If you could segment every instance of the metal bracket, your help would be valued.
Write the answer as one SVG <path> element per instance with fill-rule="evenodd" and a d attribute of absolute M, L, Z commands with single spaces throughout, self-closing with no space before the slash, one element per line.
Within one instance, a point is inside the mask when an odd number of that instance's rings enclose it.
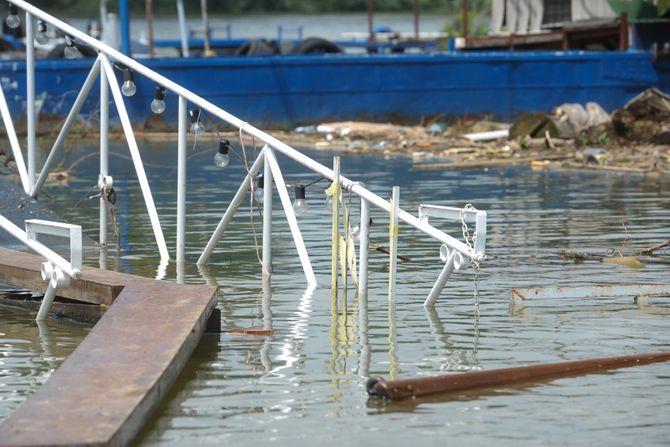
<path fill-rule="evenodd" d="M 475 253 L 484 255 L 486 239 L 487 215 L 486 211 L 476 210 L 470 210 L 461 208 L 435 205 L 419 204 L 419 218 L 420 222 L 429 223 L 429 218 L 433 217 L 451 220 L 461 222 L 463 217 L 466 223 L 475 223 L 475 229 L 477 236 L 474 246 Z"/>
<path fill-rule="evenodd" d="M 39 234 L 45 234 L 69 239 L 70 249 L 69 271 L 80 271 L 82 263 L 82 235 L 81 226 L 64 223 L 35 219 L 25 220 L 26 236 L 28 240 L 37 242 Z M 70 276 L 50 260 L 42 264 L 41 273 L 43 280 L 49 280 L 49 284 L 41 304 L 36 320 L 38 321 L 45 320 L 48 316 L 51 305 L 55 297 L 56 288 L 69 286 L 70 280 Z"/>

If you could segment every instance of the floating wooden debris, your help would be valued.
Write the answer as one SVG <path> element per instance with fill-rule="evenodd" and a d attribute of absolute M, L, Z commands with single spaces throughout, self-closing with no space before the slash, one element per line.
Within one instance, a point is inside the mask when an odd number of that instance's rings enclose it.
<path fill-rule="evenodd" d="M 516 305 L 523 305 L 530 299 L 540 300 L 543 299 L 586 298 L 627 297 L 658 296 L 670 296 L 670 285 L 666 284 L 640 284 L 624 285 L 618 284 L 612 285 L 572 286 L 558 287 L 515 289 L 511 291 L 513 303 Z"/>
<path fill-rule="evenodd" d="M 661 352 L 615 357 L 610 357 L 508 368 L 472 372 L 442 376 L 392 381 L 387 381 L 380 377 L 368 379 L 366 388 L 369 395 L 392 400 L 396 400 L 463 391 L 553 380 L 558 378 L 569 377 L 602 372 L 613 369 L 637 366 L 653 363 L 670 361 L 670 352 Z"/>

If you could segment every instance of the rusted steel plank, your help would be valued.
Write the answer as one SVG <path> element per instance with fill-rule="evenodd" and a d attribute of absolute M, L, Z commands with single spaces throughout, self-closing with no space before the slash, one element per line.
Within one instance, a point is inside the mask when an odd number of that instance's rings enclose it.
<path fill-rule="evenodd" d="M 65 318 L 83 323 L 95 324 L 104 314 L 108 307 L 104 305 L 69 303 L 54 301 L 51 306 L 50 310 L 50 314 L 59 318 Z M 42 300 L 9 298 L 4 296 L 0 293 L 0 305 L 15 308 L 32 311 L 38 313 Z"/>
<path fill-rule="evenodd" d="M 670 361 L 670 352 L 662 352 L 616 357 L 612 357 L 517 367 L 465 373 L 434 377 L 429 377 L 392 381 L 387 381 L 380 377 L 370 379 L 367 384 L 367 391 L 369 395 L 395 400 L 461 391 L 496 387 L 517 384 L 550 380 L 599 372 L 619 368 L 624 368 L 658 362 Z"/>
<path fill-rule="evenodd" d="M 82 267 L 82 280 L 73 280 L 69 287 L 57 289 L 58 296 L 95 304 L 111 305 L 114 299 L 119 294 L 130 275 L 87 267 Z M 0 248 L 0 282 L 11 284 L 37 291 L 45 291 L 47 287 L 47 282 L 41 278 L 40 267 L 45 260 L 38 256 L 8 249 Z"/>
<path fill-rule="evenodd" d="M 77 348 L 55 372 L 49 380 L 0 425 L 0 446 L 55 445 L 126 445 L 131 442 L 169 390 L 199 341 L 216 303 L 216 287 L 182 285 L 109 272 L 113 284 L 123 280 L 123 289 L 101 319 Z M 102 285 L 108 271 L 95 271 Z"/>

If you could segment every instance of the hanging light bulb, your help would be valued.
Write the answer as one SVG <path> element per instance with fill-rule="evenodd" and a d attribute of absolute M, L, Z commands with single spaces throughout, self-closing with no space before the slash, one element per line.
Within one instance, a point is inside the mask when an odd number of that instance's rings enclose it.
<path fill-rule="evenodd" d="M 124 72 L 124 82 L 121 89 L 123 95 L 127 97 L 131 97 L 135 95 L 137 89 L 135 84 L 133 80 L 133 74 L 132 69 L 126 68 Z"/>
<path fill-rule="evenodd" d="M 42 21 L 38 21 L 38 31 L 36 37 L 36 42 L 41 45 L 45 45 L 48 44 L 50 39 L 48 35 L 48 31 L 46 22 Z"/>
<path fill-rule="evenodd" d="M 166 105 L 164 100 L 165 96 L 165 88 L 157 86 L 155 90 L 155 95 L 150 105 L 151 110 L 155 114 L 161 114 L 166 110 Z"/>
<path fill-rule="evenodd" d="M 193 109 L 189 111 L 191 123 L 190 132 L 196 135 L 200 135 L 205 132 L 205 128 L 200 121 L 200 117 L 201 113 L 200 109 Z"/>
<path fill-rule="evenodd" d="M 360 238 L 360 225 L 356 224 L 358 225 L 354 225 L 354 226 L 351 230 L 351 235 L 355 238 L 353 239 L 359 240 Z"/>
<path fill-rule="evenodd" d="M 351 234 L 356 240 L 360 240 L 360 224 L 356 224 L 351 230 Z M 369 218 L 368 223 L 368 228 L 372 226 L 373 222 L 372 218 Z"/>
<path fill-rule="evenodd" d="M 330 211 L 332 211 L 333 204 L 333 200 L 331 196 L 328 196 L 328 189 L 330 189 L 330 185 L 324 192 L 326 193 L 326 198 L 324 202 L 324 208 Z"/>
<path fill-rule="evenodd" d="M 230 145 L 230 141 L 226 139 L 220 139 L 218 150 L 214 157 L 214 165 L 220 168 L 224 168 L 228 165 L 230 160 L 229 153 Z"/>
<path fill-rule="evenodd" d="M 74 41 L 74 40 L 71 36 L 67 35 L 66 34 L 65 41 L 64 56 L 68 59 L 73 59 L 78 57 L 79 55 L 79 51 L 76 47 Z"/>
<path fill-rule="evenodd" d="M 305 185 L 300 185 L 295 187 L 295 199 L 293 203 L 293 208 L 296 216 L 301 216 L 308 211 L 308 204 L 305 198 Z"/>
<path fill-rule="evenodd" d="M 263 204 L 264 200 L 264 178 L 262 174 L 259 174 L 257 178 L 257 184 L 253 194 L 254 198 L 254 201 L 259 204 Z"/>
<path fill-rule="evenodd" d="M 16 29 L 20 27 L 21 21 L 20 17 L 18 15 L 18 8 L 16 5 L 9 3 L 9 12 L 7 17 L 5 21 L 8 27 L 12 29 Z"/>

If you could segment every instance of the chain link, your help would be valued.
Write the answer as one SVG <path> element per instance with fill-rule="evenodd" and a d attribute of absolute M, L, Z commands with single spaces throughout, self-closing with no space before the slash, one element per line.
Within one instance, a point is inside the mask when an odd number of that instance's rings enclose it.
<path fill-rule="evenodd" d="M 479 275 L 480 263 L 481 259 L 476 259 L 472 256 L 471 260 L 471 264 L 475 272 L 473 282 L 474 294 L 474 314 L 475 315 L 477 327 L 479 323 L 480 311 L 480 301 L 479 284 L 480 280 Z M 469 211 L 478 211 L 470 204 L 466 204 L 460 212 L 463 237 L 467 246 L 474 251 L 474 247 L 476 243 L 477 234 L 476 227 L 471 238 L 470 236 L 469 229 L 466 220 L 466 213 Z"/>

